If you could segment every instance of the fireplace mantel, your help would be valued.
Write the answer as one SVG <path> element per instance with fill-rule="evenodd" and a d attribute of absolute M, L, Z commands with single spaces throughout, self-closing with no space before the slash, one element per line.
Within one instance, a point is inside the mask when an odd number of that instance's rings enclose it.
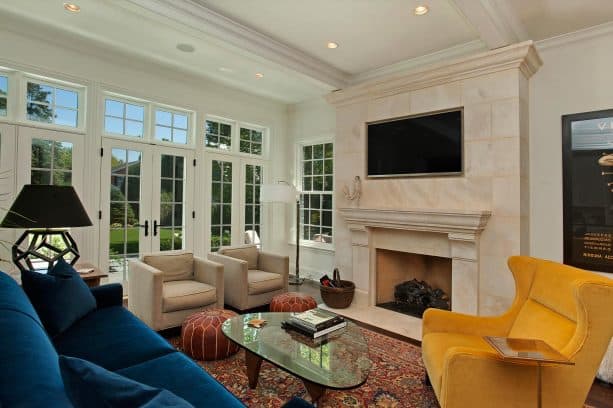
<path fill-rule="evenodd" d="M 477 234 L 482 231 L 491 215 L 491 211 L 481 210 L 477 211 L 457 210 L 419 209 L 404 210 L 361 208 L 339 208 L 339 212 L 345 219 L 350 229 L 363 229 L 364 227 L 397 229 L 404 230 L 464 234 Z"/>

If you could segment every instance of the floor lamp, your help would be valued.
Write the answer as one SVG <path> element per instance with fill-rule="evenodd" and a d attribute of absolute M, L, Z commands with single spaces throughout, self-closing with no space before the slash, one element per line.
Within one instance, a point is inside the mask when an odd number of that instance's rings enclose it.
<path fill-rule="evenodd" d="M 296 203 L 296 249 L 295 276 L 290 276 L 288 284 L 292 285 L 300 285 L 304 282 L 304 278 L 300 278 L 299 266 L 300 248 L 300 198 L 298 192 L 295 187 L 286 182 L 280 182 L 276 184 L 265 184 L 261 186 L 260 200 L 261 202 L 282 203 Z"/>

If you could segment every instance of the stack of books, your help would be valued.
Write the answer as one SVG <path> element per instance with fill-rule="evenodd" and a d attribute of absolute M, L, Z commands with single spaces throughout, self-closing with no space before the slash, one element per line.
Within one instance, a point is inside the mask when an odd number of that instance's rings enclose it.
<path fill-rule="evenodd" d="M 311 338 L 315 339 L 328 334 L 345 327 L 347 323 L 343 317 L 321 309 L 313 309 L 294 315 L 283 323 L 283 327 L 289 330 L 293 330 Z"/>

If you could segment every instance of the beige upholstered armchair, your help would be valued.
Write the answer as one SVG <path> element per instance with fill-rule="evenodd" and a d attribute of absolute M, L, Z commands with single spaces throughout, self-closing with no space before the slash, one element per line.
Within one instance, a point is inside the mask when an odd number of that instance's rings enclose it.
<path fill-rule="evenodd" d="M 289 268 L 289 257 L 259 251 L 255 245 L 243 245 L 236 247 L 222 247 L 215 253 L 209 254 L 209 259 L 224 265 L 224 283 L 225 291 L 224 298 L 226 303 L 239 310 L 244 310 L 268 304 L 275 295 L 287 292 Z"/>
<path fill-rule="evenodd" d="M 180 326 L 185 318 L 192 313 L 208 308 L 217 307 L 223 308 L 224 302 L 224 288 L 223 265 L 193 256 L 191 252 L 177 251 L 144 255 L 140 260 L 129 260 L 128 308 L 138 317 L 155 330 L 161 330 L 172 327 Z"/>

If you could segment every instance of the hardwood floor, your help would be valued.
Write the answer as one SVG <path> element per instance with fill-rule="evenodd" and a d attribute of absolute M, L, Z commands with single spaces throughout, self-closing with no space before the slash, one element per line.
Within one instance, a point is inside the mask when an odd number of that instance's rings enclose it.
<path fill-rule="evenodd" d="M 593 384 L 587 399 L 586 402 L 589 406 L 597 408 L 613 408 L 613 385 L 601 381 L 596 379 Z M 289 290 L 307 294 L 313 297 L 318 303 L 322 302 L 319 289 L 319 283 L 312 281 L 307 281 L 302 286 L 290 286 Z M 356 323 L 370 330 L 398 339 L 420 346 L 421 342 L 401 335 L 383 330 L 373 326 L 364 324 L 356 321 Z"/>

